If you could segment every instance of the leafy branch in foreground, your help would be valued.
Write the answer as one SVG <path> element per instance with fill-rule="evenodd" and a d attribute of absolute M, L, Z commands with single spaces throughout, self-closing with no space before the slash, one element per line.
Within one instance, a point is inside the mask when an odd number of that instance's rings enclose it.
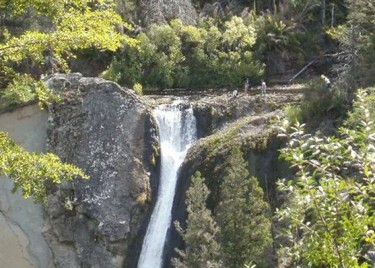
<path fill-rule="evenodd" d="M 80 169 L 69 164 L 62 163 L 58 157 L 50 153 L 44 154 L 29 153 L 19 146 L 4 133 L 0 131 L 0 173 L 13 179 L 14 183 L 14 187 L 13 192 L 20 188 L 23 196 L 25 198 L 32 196 L 36 202 L 46 202 L 46 187 L 45 182 L 50 181 L 54 183 L 61 183 L 61 179 L 70 180 L 77 176 L 88 180 L 88 176 L 83 173 Z"/>
<path fill-rule="evenodd" d="M 14 0 L 5 2 L 0 0 L 0 72 L 1 108 L 36 100 L 43 105 L 48 105 L 52 102 L 59 100 L 36 75 L 60 71 L 69 72 L 68 60 L 76 55 L 81 49 L 94 48 L 101 50 L 114 51 L 124 44 L 135 45 L 135 41 L 126 35 L 120 33 L 115 29 L 128 26 L 115 11 L 115 0 L 100 0 L 96 1 L 86 0 Z M 82 171 L 71 165 L 62 163 L 58 157 L 52 154 L 44 154 L 28 153 L 7 137 L 6 133 L 0 132 L 0 173 L 14 179 L 14 190 L 21 189 L 25 198 L 32 196 L 35 201 L 45 202 L 46 196 L 45 181 L 60 183 L 62 179 L 69 180 L 76 176 L 87 178 Z M 43 29 L 29 25 L 22 25 L 22 31 L 12 31 L 11 23 L 5 23 L 6 21 L 21 20 L 29 15 L 33 16 L 33 22 L 37 24 L 39 20 L 43 21 Z M 26 61 L 29 68 L 21 68 Z"/>
<path fill-rule="evenodd" d="M 2 93 L 2 97 L 5 99 L 0 105 L 0 109 L 6 108 L 25 103 L 27 103 L 34 100 L 38 100 L 38 106 L 42 109 L 50 105 L 54 102 L 60 102 L 61 100 L 60 96 L 54 93 L 49 89 L 48 89 L 43 81 L 34 79 L 30 76 L 25 74 L 21 75 L 17 74 L 12 81 L 4 90 Z"/>
<path fill-rule="evenodd" d="M 288 139 L 287 147 L 281 151 L 281 156 L 290 163 L 297 172 L 294 181 L 283 181 L 279 183 L 279 187 L 288 197 L 286 203 L 277 213 L 280 222 L 284 222 L 286 226 L 281 234 L 287 241 L 280 249 L 279 256 L 285 256 L 289 258 L 293 266 L 299 265 L 312 267 L 371 267 L 375 261 L 369 258 L 375 244 L 375 216 L 373 212 L 375 205 L 375 149 L 374 145 L 375 133 L 371 132 L 372 121 L 364 100 L 366 94 L 362 91 L 359 92 L 355 107 L 362 112 L 356 113 L 362 116 L 357 119 L 357 126 L 352 128 L 344 127 L 340 128 L 338 137 L 329 137 L 311 136 L 304 133 L 303 125 L 297 124 L 291 128 L 292 132 L 287 132 L 287 121 L 281 129 L 282 135 Z"/>
<path fill-rule="evenodd" d="M 122 21 L 121 16 L 114 11 L 115 5 L 113 0 L 92 1 L 88 0 L 46 1 L 32 1 L 16 0 L 11 2 L 10 6 L 4 6 L 0 4 L 0 13 L 7 19 L 22 18 L 23 14 L 32 13 L 36 22 L 40 19 L 47 21 L 48 27 L 43 27 L 43 30 L 32 28 L 28 29 L 25 25 L 23 32 L 14 35 L 8 26 L 0 24 L 0 88 L 6 88 L 16 77 L 28 75 L 29 79 L 34 72 L 33 85 L 37 84 L 35 73 L 69 72 L 68 60 L 75 57 L 80 50 L 91 48 L 95 48 L 101 51 L 115 51 L 125 43 L 131 47 L 136 45 L 136 41 L 128 36 L 118 32 L 116 28 L 129 28 L 129 25 Z M 26 68 L 18 68 L 26 59 L 32 67 L 30 72 L 22 71 Z M 39 91 L 46 91 L 46 87 L 39 87 Z"/>

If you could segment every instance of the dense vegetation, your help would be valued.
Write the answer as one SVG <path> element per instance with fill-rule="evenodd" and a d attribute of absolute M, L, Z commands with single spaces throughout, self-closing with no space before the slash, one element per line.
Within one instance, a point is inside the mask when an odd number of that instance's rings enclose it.
<path fill-rule="evenodd" d="M 303 125 L 297 124 L 293 127 L 291 133 L 287 133 L 288 122 L 284 122 L 281 133 L 289 140 L 286 148 L 282 150 L 282 155 L 297 171 L 295 180 L 280 182 L 280 189 L 286 193 L 288 197 L 286 202 L 277 213 L 279 219 L 287 226 L 281 229 L 287 241 L 280 249 L 281 256 L 287 256 L 292 267 L 298 266 L 329 267 L 371 267 L 374 261 L 371 256 L 375 240 L 375 219 L 373 215 L 375 190 L 374 128 L 370 113 L 370 106 L 365 100 L 365 93 L 361 91 L 355 104 L 356 108 L 344 126 L 339 129 L 337 137 L 326 137 L 319 135 L 312 136 L 304 133 Z M 356 122 L 352 124 L 355 117 Z"/>
<path fill-rule="evenodd" d="M 139 42 L 139 47 L 126 47 L 120 52 L 116 54 L 108 70 L 103 73 L 104 77 L 130 87 L 137 83 L 143 84 L 145 90 L 151 89 L 178 88 L 241 87 L 246 78 L 250 79 L 251 84 L 258 84 L 261 77 L 269 79 L 270 75 L 280 75 L 288 71 L 296 71 L 311 60 L 317 62 L 318 71 L 323 72 L 327 71 L 326 61 L 335 61 L 339 58 L 336 39 L 342 39 L 343 32 L 342 23 L 347 21 L 347 15 L 349 8 L 341 1 L 328 1 L 313 0 L 309 1 L 196 1 L 195 4 L 202 14 L 196 25 L 182 25 L 180 20 L 173 20 L 165 25 L 150 25 L 135 37 Z"/>
<path fill-rule="evenodd" d="M 252 50 L 256 40 L 255 22 L 245 23 L 242 18 L 234 16 L 222 25 L 218 25 L 212 21 L 208 20 L 200 27 L 182 25 L 180 20 L 172 20 L 169 25 L 152 25 L 149 31 L 139 34 L 136 39 L 139 43 L 138 47 L 125 47 L 124 52 L 116 57 L 104 77 L 131 87 L 138 82 L 148 88 L 152 87 L 165 88 L 185 88 L 229 86 L 240 86 L 248 76 L 254 81 L 263 73 L 263 65 L 254 58 Z"/>
<path fill-rule="evenodd" d="M 187 226 L 185 230 L 181 228 L 180 224 L 176 223 L 177 227 L 185 242 L 185 251 L 178 250 L 180 258 L 173 261 L 176 267 L 243 267 L 255 264 L 259 267 L 267 267 L 271 264 L 266 256 L 270 253 L 271 241 L 271 226 L 270 209 L 268 203 L 264 201 L 263 191 L 255 177 L 249 177 L 246 163 L 239 148 L 234 146 L 224 164 L 224 171 L 223 180 L 219 187 L 221 199 L 214 215 L 205 207 L 209 194 L 205 180 L 198 171 L 192 178 L 192 184 L 187 193 L 186 205 L 188 213 Z"/>
<path fill-rule="evenodd" d="M 103 75 L 105 78 L 113 80 L 123 85 L 131 87 L 136 83 L 141 83 L 147 89 L 181 88 L 241 87 L 245 79 L 249 79 L 251 84 L 258 83 L 263 75 L 267 65 L 277 64 L 277 60 L 281 54 L 294 51 L 289 58 L 298 61 L 302 56 L 296 34 L 281 20 L 276 17 L 269 15 L 258 16 L 254 11 L 238 16 L 233 16 L 227 19 L 207 19 L 201 22 L 196 26 L 182 24 L 180 20 L 173 20 L 167 25 L 153 25 L 147 30 L 136 37 L 139 47 L 125 47 L 123 51 L 117 54 L 109 68 Z"/>

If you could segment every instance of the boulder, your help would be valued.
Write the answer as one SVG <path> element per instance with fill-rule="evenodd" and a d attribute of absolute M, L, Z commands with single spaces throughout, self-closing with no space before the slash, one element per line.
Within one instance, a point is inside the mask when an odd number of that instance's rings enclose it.
<path fill-rule="evenodd" d="M 130 90 L 122 88 L 116 84 L 99 78 L 87 78 L 78 73 L 66 75 L 56 74 L 47 78 L 46 85 L 61 95 L 62 102 L 54 105 L 49 109 L 48 128 L 48 150 L 58 155 L 62 160 L 76 165 L 81 168 L 90 176 L 89 180 L 76 179 L 72 182 L 49 186 L 48 202 L 46 209 L 49 219 L 48 230 L 44 233 L 54 255 L 56 267 L 122 267 L 131 260 L 127 257 L 137 255 L 140 250 L 140 242 L 128 247 L 134 240 L 141 241 L 151 205 L 152 194 L 157 191 L 157 153 L 158 143 L 156 126 L 149 108 Z"/>

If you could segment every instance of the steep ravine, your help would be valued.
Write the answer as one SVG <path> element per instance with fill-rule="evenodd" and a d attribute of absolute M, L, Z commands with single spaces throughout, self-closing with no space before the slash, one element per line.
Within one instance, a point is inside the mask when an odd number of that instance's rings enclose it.
<path fill-rule="evenodd" d="M 123 90 L 115 84 L 98 78 L 84 78 L 77 74 L 67 76 L 55 75 L 46 83 L 51 87 L 63 93 L 64 103 L 53 106 L 50 112 L 48 135 L 50 150 L 58 154 L 62 159 L 76 164 L 86 170 L 91 177 L 90 181 L 75 181 L 74 183 L 51 188 L 47 210 L 49 221 L 47 239 L 52 249 L 57 265 L 63 267 L 135 267 L 153 204 L 155 200 L 159 170 L 159 149 L 156 125 L 151 113 L 151 107 L 163 103 L 169 103 L 179 97 L 170 97 L 147 96 L 140 99 L 129 90 Z M 185 217 L 184 196 L 189 184 L 189 179 L 195 170 L 200 170 L 210 181 L 209 185 L 213 193 L 218 182 L 214 178 L 220 179 L 220 164 L 233 142 L 240 144 L 251 167 L 258 166 L 250 172 L 259 177 L 269 196 L 273 196 L 275 178 L 279 172 L 276 152 L 281 143 L 275 139 L 275 132 L 269 125 L 284 104 L 297 102 L 301 95 L 286 91 L 281 94 L 269 94 L 265 100 L 254 94 L 240 94 L 239 98 L 232 99 L 227 93 L 212 94 L 201 96 L 184 96 L 182 105 L 192 105 L 197 122 L 198 137 L 206 137 L 197 143 L 189 152 L 181 171 L 177 187 L 177 195 L 173 206 L 172 217 L 183 222 Z M 171 227 L 164 253 L 165 259 L 169 261 L 175 247 L 180 245 L 178 236 Z M 213 198 L 212 204 L 218 201 Z"/>
<path fill-rule="evenodd" d="M 197 123 L 199 141 L 190 149 L 180 171 L 172 215 L 173 220 L 184 222 L 186 215 L 184 202 L 186 190 L 189 186 L 190 176 L 199 169 L 206 178 L 213 193 L 210 200 L 210 206 L 215 207 L 215 187 L 220 183 L 223 160 L 233 144 L 239 144 L 248 162 L 251 174 L 258 177 L 273 206 L 277 203 L 274 187 L 275 178 L 289 171 L 277 160 L 277 150 L 282 143 L 277 139 L 275 129 L 270 127 L 276 115 L 281 114 L 281 109 L 285 104 L 298 102 L 301 96 L 293 92 L 270 93 L 265 100 L 253 92 L 247 95 L 241 92 L 239 97 L 234 99 L 226 92 L 213 92 L 182 97 L 168 96 L 146 96 L 139 98 L 131 90 L 121 88 L 117 84 L 98 78 L 86 78 L 79 74 L 56 74 L 49 77 L 46 83 L 51 88 L 61 93 L 63 99 L 62 103 L 54 104 L 42 117 L 41 130 L 47 138 L 47 150 L 58 154 L 62 160 L 78 165 L 91 176 L 90 180 L 49 186 L 48 202 L 44 215 L 41 212 L 37 219 L 39 236 L 29 237 L 30 245 L 21 241 L 30 234 L 16 231 L 16 238 L 24 249 L 20 248 L 18 261 L 25 257 L 32 261 L 18 267 L 27 267 L 32 262 L 40 267 L 61 267 L 136 267 L 138 257 L 158 187 L 160 160 L 158 130 L 151 112 L 152 108 L 161 103 L 169 103 L 178 98 L 185 101 L 180 105 L 188 105 L 193 107 Z M 169 242 L 164 255 L 167 261 L 173 254 L 173 249 L 182 243 L 172 227 L 168 236 Z M 29 217 L 12 210 L 17 213 L 17 220 L 22 223 L 22 231 L 29 230 Z M 41 254 L 40 248 L 47 247 L 41 235 L 43 227 L 43 234 L 52 253 L 44 250 Z M 2 207 L 5 211 L 6 201 L 1 201 Z M 21 130 L 26 134 L 28 130 Z"/>
<path fill-rule="evenodd" d="M 185 103 L 193 105 L 197 123 L 198 136 L 202 138 L 191 147 L 180 170 L 172 213 L 172 221 L 179 220 L 183 226 L 187 216 L 185 204 L 186 192 L 190 185 L 190 178 L 198 169 L 206 179 L 211 192 L 208 202 L 209 207 L 214 210 L 219 201 L 218 194 L 224 168 L 223 164 L 229 151 L 236 145 L 240 146 L 248 165 L 250 174 L 258 178 L 268 200 L 274 208 L 278 203 L 275 184 L 278 178 L 291 175 L 287 165 L 278 159 L 278 150 L 283 144 L 281 140 L 277 138 L 277 130 L 274 124 L 276 117 L 282 115 L 282 107 L 291 103 L 300 102 L 301 95 L 294 92 L 286 92 L 270 94 L 263 100 L 258 95 L 241 93 L 239 98 L 231 98 L 227 93 L 211 94 L 200 96 L 185 96 Z M 172 227 L 169 232 L 168 241 L 164 256 L 169 261 L 175 254 L 174 248 L 184 246 L 176 230 Z M 169 102 L 176 97 L 171 96 L 159 97 L 152 96 L 152 104 Z M 167 267 L 171 267 L 169 262 Z"/>

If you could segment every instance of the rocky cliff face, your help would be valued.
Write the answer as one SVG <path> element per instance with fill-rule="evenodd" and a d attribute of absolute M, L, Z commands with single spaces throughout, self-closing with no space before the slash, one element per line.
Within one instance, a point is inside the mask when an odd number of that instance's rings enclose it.
<path fill-rule="evenodd" d="M 152 189 L 156 191 L 157 141 L 156 128 L 148 108 L 129 90 L 123 90 L 116 84 L 97 78 L 85 78 L 79 74 L 53 75 L 46 82 L 49 87 L 60 92 L 63 97 L 63 102 L 52 107 L 50 111 L 48 134 L 48 149 L 60 156 L 62 160 L 75 164 L 87 172 L 91 180 L 80 180 L 57 186 L 51 186 L 46 210 L 50 219 L 46 236 L 53 253 L 57 267 L 122 267 L 132 259 L 133 251 L 137 252 L 138 244 L 130 248 L 129 246 L 142 231 L 142 223 L 146 221 L 146 216 L 149 212 Z"/>
<path fill-rule="evenodd" d="M 47 85 L 61 94 L 63 102 L 50 107 L 48 119 L 46 113 L 41 113 L 37 123 L 28 118 L 28 124 L 38 129 L 31 132 L 38 137 L 42 151 L 45 143 L 47 122 L 47 150 L 56 153 L 62 160 L 78 165 L 92 177 L 86 181 L 80 180 L 60 185 L 50 185 L 46 215 L 46 226 L 43 231 L 48 247 L 42 237 L 43 215 L 42 207 L 36 207 L 25 215 L 8 191 L 0 200 L 0 225 L 5 218 L 3 232 L 8 236 L 12 231 L 14 243 L 0 244 L 1 251 L 9 248 L 11 252 L 20 251 L 19 259 L 23 264 L 13 262 L 6 266 L 29 267 L 53 267 L 52 258 L 56 267 L 135 267 L 157 188 L 159 159 L 157 129 L 148 106 L 173 101 L 176 97 L 144 97 L 142 101 L 129 90 L 122 89 L 116 84 L 97 78 L 86 78 L 79 74 L 61 75 L 55 74 L 46 81 Z M 214 208 L 218 201 L 219 186 L 221 182 L 224 159 L 233 145 L 240 145 L 249 166 L 250 175 L 257 176 L 272 206 L 277 202 L 274 192 L 274 183 L 277 178 L 289 171 L 277 160 L 277 150 L 281 145 L 274 128 L 270 127 L 276 115 L 281 113 L 280 107 L 288 103 L 299 101 L 300 95 L 292 92 L 274 91 L 264 99 L 252 93 L 246 94 L 241 92 L 239 98 L 231 98 L 227 92 L 186 97 L 186 104 L 194 107 L 200 141 L 191 148 L 181 169 L 173 209 L 173 219 L 183 222 L 186 216 L 185 205 L 185 193 L 190 184 L 190 177 L 198 169 L 206 179 L 212 194 L 209 201 L 210 208 Z M 172 255 L 173 249 L 179 245 L 179 238 L 172 228 L 169 248 L 166 252 L 167 260 Z M 14 131 L 27 138 L 33 137 L 23 127 Z M 0 188 L 9 191 L 11 186 L 1 184 Z M 11 125 L 14 123 L 3 123 L 0 117 L 0 125 Z M 28 209 L 28 205 L 22 204 L 22 208 Z M 36 142 L 31 139 L 31 145 L 35 146 Z M 38 218 L 32 221 L 24 218 Z"/>
<path fill-rule="evenodd" d="M 195 9 L 192 4 L 191 0 L 140 0 L 138 4 L 138 15 L 142 22 L 143 26 L 148 26 L 153 23 L 160 24 L 166 23 L 172 19 L 178 18 L 186 24 L 195 24 L 197 19 L 197 13 Z"/>

